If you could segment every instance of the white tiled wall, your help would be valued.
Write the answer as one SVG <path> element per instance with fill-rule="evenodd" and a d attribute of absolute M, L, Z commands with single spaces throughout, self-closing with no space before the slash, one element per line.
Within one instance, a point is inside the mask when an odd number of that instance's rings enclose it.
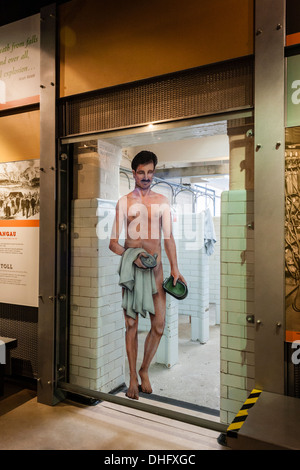
<path fill-rule="evenodd" d="M 254 212 L 253 191 L 237 190 L 222 192 L 221 235 L 221 420 L 225 423 L 230 423 L 241 407 L 254 385 L 254 325 L 246 321 L 247 314 L 254 314 L 254 231 L 247 227 L 254 219 Z"/>
<path fill-rule="evenodd" d="M 75 199 L 89 199 L 96 198 L 112 200 L 117 200 L 119 191 L 119 165 L 121 157 L 121 149 L 116 146 L 100 140 L 97 140 L 97 149 L 88 152 L 78 151 L 77 157 L 78 169 L 74 183 L 75 189 Z"/>
<path fill-rule="evenodd" d="M 218 247 L 212 257 L 208 256 L 205 251 L 204 244 L 204 213 L 191 213 L 191 206 L 185 214 L 178 215 L 173 225 L 174 229 L 178 236 L 176 240 L 178 260 L 180 270 L 188 283 L 189 293 L 187 298 L 181 301 L 176 301 L 167 295 L 167 303 L 166 326 L 165 331 L 155 358 L 156 362 L 162 363 L 170 367 L 177 363 L 178 355 L 178 314 L 191 316 L 191 340 L 206 343 L 209 339 L 209 327 L 210 323 L 209 312 L 209 305 L 210 301 L 215 303 L 220 307 L 220 282 L 219 265 L 220 259 Z M 162 245 L 162 255 L 165 277 L 169 276 L 170 267 Z M 141 319 L 139 321 L 139 327 L 140 331 L 149 330 L 150 325 L 149 319 Z M 211 293 L 210 288 L 210 268 L 215 276 L 214 281 L 215 292 Z M 195 238 L 191 239 L 191 233 L 192 229 L 195 233 Z M 177 223 L 180 228 L 177 231 Z M 220 242 L 218 239 L 218 246 L 220 246 Z M 213 323 L 217 323 L 215 319 Z"/>
<path fill-rule="evenodd" d="M 210 325 L 220 324 L 220 244 L 221 246 L 220 237 L 220 217 L 213 217 L 213 221 L 216 235 L 216 242 L 214 246 L 214 252 L 209 258 L 209 303 L 215 305 L 215 309 L 212 308 L 213 314 L 210 313 Z"/>
<path fill-rule="evenodd" d="M 116 204 L 98 199 L 80 199 L 73 201 L 72 255 L 71 302 L 70 367 L 70 382 L 89 389 L 108 392 L 124 384 L 125 364 L 125 337 L 123 312 L 121 306 L 121 290 L 118 284 L 119 278 L 117 271 L 119 264 L 120 258 L 112 253 L 108 247 L 109 239 L 100 239 L 97 233 L 97 226 L 109 213 L 113 218 Z"/>
<path fill-rule="evenodd" d="M 167 294 L 166 299 L 166 319 L 164 332 L 154 359 L 158 363 L 163 364 L 169 368 L 173 366 L 178 363 L 178 301 Z M 162 253 L 162 257 L 163 267 L 164 273 L 168 273 L 169 269 L 169 263 L 164 249 Z"/>
<path fill-rule="evenodd" d="M 179 257 L 181 260 L 183 273 L 189 288 L 189 293 L 188 297 L 180 302 L 179 307 L 179 314 L 191 315 L 191 339 L 203 343 L 207 342 L 209 338 L 209 261 L 204 246 L 204 212 L 198 213 L 190 213 L 182 215 L 181 225 L 183 232 L 179 240 Z M 197 229 L 195 240 L 191 240 L 192 231 Z"/>

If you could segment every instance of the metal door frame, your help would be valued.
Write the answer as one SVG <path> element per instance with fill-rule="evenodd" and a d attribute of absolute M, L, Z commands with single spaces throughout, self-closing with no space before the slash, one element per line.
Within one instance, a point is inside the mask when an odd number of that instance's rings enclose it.
<path fill-rule="evenodd" d="M 284 356 L 285 314 L 285 252 L 284 235 L 285 213 L 285 87 L 285 60 L 284 56 L 285 36 L 285 0 L 260 0 L 256 2 L 255 15 L 255 174 L 254 178 L 255 252 L 255 318 L 256 324 L 255 347 L 255 384 L 256 388 L 275 393 L 284 394 L 285 388 Z"/>
<path fill-rule="evenodd" d="M 63 393 L 72 393 L 87 398 L 109 402 L 161 416 L 190 424 L 224 433 L 227 428 L 226 424 L 212 420 L 198 417 L 188 414 L 148 404 L 111 394 L 87 389 L 68 382 L 68 363 L 63 361 L 68 359 L 68 333 L 68 305 L 65 303 L 66 311 L 61 310 L 61 315 L 58 319 L 58 329 L 57 327 L 58 338 L 64 337 L 66 340 L 60 343 L 58 355 L 58 361 L 56 365 L 57 375 L 57 390 Z M 66 162 L 71 172 L 72 164 L 72 153 L 73 145 L 79 142 L 92 140 L 113 135 L 127 135 L 136 131 L 141 132 L 153 132 L 153 128 L 149 129 L 148 125 L 122 130 L 116 130 L 100 132 L 87 135 L 62 138 L 59 139 L 59 160 Z M 183 126 L 229 119 L 247 118 L 253 116 L 252 110 L 244 110 L 212 116 L 205 116 L 186 120 L 162 123 L 155 124 L 156 129 L 175 128 Z M 58 185 L 58 200 L 66 191 L 70 191 L 72 182 L 62 179 L 62 186 Z M 64 251 L 61 256 L 57 255 L 57 263 L 68 267 L 70 263 L 68 252 Z M 66 232 L 59 234 L 59 237 L 67 237 L 71 235 Z M 64 223 L 62 218 L 57 225 Z M 59 325 L 61 321 L 61 332 Z"/>
<path fill-rule="evenodd" d="M 40 208 L 39 271 L 39 303 L 38 326 L 38 362 L 37 393 L 38 401 L 47 404 L 52 405 L 61 400 L 61 393 L 57 391 L 56 382 L 57 378 L 55 369 L 56 357 L 56 324 L 57 306 L 56 295 L 57 289 L 56 282 L 57 231 L 56 233 L 57 218 L 56 195 L 57 182 L 56 145 L 56 106 L 57 88 L 56 65 L 57 61 L 56 20 L 56 5 L 52 4 L 41 9 L 40 14 L 41 27 L 40 68 L 40 174 Z"/>

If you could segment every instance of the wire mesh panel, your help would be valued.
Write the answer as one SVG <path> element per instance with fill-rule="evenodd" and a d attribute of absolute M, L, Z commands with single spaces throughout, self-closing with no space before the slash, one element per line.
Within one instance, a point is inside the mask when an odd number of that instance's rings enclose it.
<path fill-rule="evenodd" d="M 189 117 L 205 115 L 252 107 L 253 103 L 253 57 L 246 57 L 241 59 L 189 70 L 155 78 L 85 94 L 65 98 L 60 101 L 60 110 L 61 122 L 60 137 L 128 127 L 147 123 L 181 119 Z"/>

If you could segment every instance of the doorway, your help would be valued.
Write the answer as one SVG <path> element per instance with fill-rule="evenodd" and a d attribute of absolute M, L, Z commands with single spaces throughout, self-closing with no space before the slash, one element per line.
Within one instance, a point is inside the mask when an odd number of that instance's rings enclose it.
<path fill-rule="evenodd" d="M 117 199 L 135 189 L 130 164 L 133 157 L 141 149 L 150 150 L 157 154 L 159 160 L 152 189 L 168 197 L 172 210 L 180 270 L 188 281 L 189 295 L 184 301 L 168 300 L 166 330 L 151 366 L 150 375 L 154 392 L 150 395 L 141 394 L 139 402 L 176 410 L 189 415 L 204 416 L 208 419 L 219 420 L 220 408 L 220 237 L 221 193 L 229 188 L 229 143 L 227 133 L 227 120 L 157 129 L 154 125 L 145 127 L 145 132 L 136 132 L 102 134 L 98 139 L 79 141 L 73 144 L 73 193 L 72 204 L 70 316 L 69 356 L 69 384 L 121 397 L 126 401 L 126 388 L 128 384 L 128 367 L 125 350 L 125 336 L 124 321 L 121 305 L 121 292 L 117 273 L 119 257 L 110 252 L 108 248 L 111 227 Z M 215 234 L 209 250 L 204 244 L 205 213 L 209 215 Z M 138 365 L 142 357 L 143 345 L 149 326 L 149 319 L 142 319 L 139 323 L 139 348 Z M 168 276 L 169 268 L 165 258 L 164 263 L 164 276 Z"/>

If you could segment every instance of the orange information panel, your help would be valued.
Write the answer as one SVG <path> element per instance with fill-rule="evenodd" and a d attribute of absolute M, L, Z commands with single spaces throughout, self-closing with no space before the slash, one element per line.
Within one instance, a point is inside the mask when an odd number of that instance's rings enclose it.
<path fill-rule="evenodd" d="M 39 195 L 39 160 L 26 160 L 0 164 L 0 302 L 5 303 L 38 307 L 39 244 L 39 212 L 40 208 Z"/>
<path fill-rule="evenodd" d="M 300 342 L 300 332 L 292 331 L 286 331 L 286 341 L 288 342 L 292 342 L 296 341 Z"/>

